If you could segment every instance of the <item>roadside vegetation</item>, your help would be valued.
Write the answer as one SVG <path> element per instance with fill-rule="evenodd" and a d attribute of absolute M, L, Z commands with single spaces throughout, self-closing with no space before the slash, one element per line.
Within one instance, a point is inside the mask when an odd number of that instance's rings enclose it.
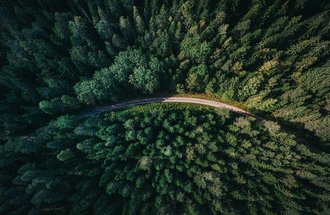
<path fill-rule="evenodd" d="M 176 212 L 184 214 L 326 214 L 330 209 L 329 163 L 330 149 L 330 21 L 330 3 L 326 0 L 282 0 L 266 1 L 260 0 L 73 0 L 0 0 L 0 214 L 146 214 L 151 213 L 170 214 Z M 186 105 L 150 105 L 79 121 L 73 119 L 76 114 L 90 108 L 138 98 L 153 97 L 163 94 L 201 96 L 218 100 L 250 111 L 266 120 L 259 120 L 223 111 Z"/>
<path fill-rule="evenodd" d="M 276 214 L 280 212 L 284 214 L 302 213 L 325 214 L 329 203 L 328 195 L 329 183 L 330 158 L 328 154 L 313 151 L 303 144 L 296 141 L 294 136 L 286 132 L 278 125 L 271 121 L 258 122 L 252 117 L 241 116 L 225 110 L 220 110 L 193 105 L 156 104 L 133 108 L 123 111 L 106 114 L 96 118 L 90 118 L 85 121 L 76 121 L 68 116 L 57 119 L 44 128 L 37 130 L 33 139 L 23 138 L 5 144 L 8 153 L 1 161 L 9 164 L 5 172 L 17 172 L 16 176 L 1 178 L 2 182 L 14 181 L 15 183 L 1 198 L 11 199 L 10 203 L 1 206 L 1 210 L 19 214 L 29 208 L 30 212 L 38 214 L 48 211 L 59 214 Z M 10 196 L 19 191 L 20 195 Z"/>

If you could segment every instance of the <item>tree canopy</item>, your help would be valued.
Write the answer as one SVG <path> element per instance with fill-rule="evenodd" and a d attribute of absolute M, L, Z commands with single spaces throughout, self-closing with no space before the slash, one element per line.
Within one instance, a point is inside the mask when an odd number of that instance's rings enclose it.
<path fill-rule="evenodd" d="M 326 0 L 276 0 L 270 1 L 248 0 L 168 0 L 56 0 L 0 0 L 0 214 L 243 214 L 326 214 L 329 210 L 330 100 L 330 3 Z M 195 94 L 237 105 L 255 114 L 257 119 L 199 107 L 173 106 L 147 106 L 78 121 L 74 116 L 95 106 L 110 105 L 123 101 L 139 98 L 174 94 Z"/>

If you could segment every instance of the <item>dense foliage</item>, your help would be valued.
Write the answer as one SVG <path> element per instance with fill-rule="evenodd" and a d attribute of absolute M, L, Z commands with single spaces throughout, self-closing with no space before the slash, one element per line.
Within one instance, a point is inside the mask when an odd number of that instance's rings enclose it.
<path fill-rule="evenodd" d="M 258 121 L 251 117 L 244 117 L 232 114 L 227 111 L 219 111 L 198 107 L 181 107 L 162 105 L 152 105 L 144 108 L 138 108 L 111 114 L 101 118 L 90 118 L 83 122 L 78 122 L 67 116 L 59 118 L 46 127 L 37 131 L 34 137 L 26 137 L 3 145 L 8 152 L 4 160 L 7 164 L 5 172 L 17 171 L 16 178 L 4 177 L 0 179 L 4 184 L 13 179 L 15 185 L 4 192 L 0 200 L 12 199 L 1 204 L 0 211 L 7 213 L 19 214 L 27 210 L 32 214 L 46 213 L 57 214 L 215 214 L 297 214 L 302 213 L 323 214 L 329 210 L 330 174 L 329 155 L 312 151 L 285 132 L 273 121 Z"/>
<path fill-rule="evenodd" d="M 51 1 L 42 1 L 2 0 L 1 15 L 1 45 L 3 58 L 1 76 L 1 110 L 6 113 L 1 118 L 2 125 L 9 134 L 20 132 L 46 122 L 50 119 L 49 115 L 58 115 L 79 108 L 79 105 L 108 103 L 139 95 L 161 92 L 204 92 L 218 96 L 224 99 L 243 102 L 250 109 L 269 113 L 310 131 L 322 140 L 324 146 L 329 139 L 328 131 L 329 123 L 329 52 L 330 48 L 329 35 L 329 2 L 325 0 L 293 0 L 257 1 L 251 0 L 219 1 L 205 0 L 167 1 L 149 0 L 141 1 L 125 0 Z"/>
<path fill-rule="evenodd" d="M 0 214 L 55 214 L 92 214 L 145 213 L 230 214 L 244 213 L 251 214 L 325 214 L 329 208 L 329 195 L 330 109 L 330 3 L 326 0 L 140 0 L 0 0 Z M 146 113 L 134 109 L 100 118 L 92 118 L 84 122 L 74 120 L 69 117 L 90 107 L 141 97 L 177 93 L 201 94 L 229 102 L 239 104 L 267 121 L 222 113 L 218 115 L 210 110 L 173 107 L 168 106 L 146 109 Z"/>

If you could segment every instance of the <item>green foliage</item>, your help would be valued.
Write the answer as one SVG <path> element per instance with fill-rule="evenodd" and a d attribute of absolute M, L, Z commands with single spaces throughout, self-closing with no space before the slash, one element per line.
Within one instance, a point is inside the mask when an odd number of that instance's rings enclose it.
<path fill-rule="evenodd" d="M 202 64 L 196 67 L 192 67 L 189 72 L 186 82 L 187 82 L 187 88 L 192 91 L 199 92 L 203 92 L 208 82 L 209 76 L 207 68 L 204 64 Z"/>
<path fill-rule="evenodd" d="M 41 101 L 39 104 L 39 108 L 44 112 L 48 114 L 55 114 L 59 112 L 63 112 L 64 110 L 64 106 L 59 98 L 56 98 L 50 101 Z"/>
<path fill-rule="evenodd" d="M 324 145 L 329 139 L 324 130 L 325 117 L 328 111 L 328 73 L 329 41 L 328 8 L 325 0 L 320 2 L 308 1 L 299 2 L 292 0 L 285 2 L 277 1 L 271 2 L 215 1 L 173 1 L 161 4 L 156 1 L 143 1 L 139 3 L 117 0 L 94 2 L 89 0 L 83 2 L 61 1 L 57 4 L 47 1 L 43 4 L 33 1 L 28 3 L 17 0 L 9 3 L 5 0 L 1 6 L 2 31 L 0 48 L 4 61 L 1 62 L 1 91 L 3 95 L 1 106 L 7 106 L 15 110 L 13 119 L 28 115 L 39 115 L 33 111 L 40 106 L 44 115 L 39 114 L 40 121 L 46 123 L 49 119 L 45 115 L 57 115 L 81 107 L 73 102 L 63 101 L 62 96 L 67 95 L 87 105 L 113 102 L 143 95 L 164 92 L 208 93 L 217 95 L 225 99 L 243 102 L 249 108 L 278 116 L 293 123 L 302 123 L 304 128 L 319 137 Z M 301 114 L 307 117 L 297 120 L 295 115 L 281 113 L 286 109 L 296 107 L 296 102 L 299 98 L 288 101 L 282 101 L 288 91 L 293 91 L 297 88 L 304 88 L 310 99 L 300 106 Z M 4 125 L 15 124 L 10 117 L 3 117 Z M 313 115 L 313 119 L 308 119 L 307 115 Z M 275 76 L 276 84 L 271 84 Z M 321 90 L 320 94 L 315 96 L 316 92 Z"/>
<path fill-rule="evenodd" d="M 207 57 L 210 52 L 210 46 L 207 41 L 203 41 L 201 37 L 197 34 L 187 34 L 187 35 L 184 39 L 181 44 L 182 53 L 180 53 L 193 61 L 197 63 L 204 63 Z"/>
<path fill-rule="evenodd" d="M 326 214 L 329 210 L 329 143 L 330 77 L 329 4 L 327 0 L 226 1 L 203 0 L 167 1 L 146 0 L 138 1 L 126 0 L 44 1 L 2 0 L 0 7 L 0 214 L 272 214 Z M 136 108 L 125 112 L 115 113 L 104 118 L 93 118 L 81 123 L 66 114 L 75 114 L 92 105 L 109 104 L 142 96 L 175 93 L 206 93 L 234 103 L 239 102 L 257 115 L 273 121 L 260 121 L 247 117 L 236 117 L 227 112 L 213 112 L 207 109 L 170 106 L 153 108 Z M 280 128 L 282 124 L 286 125 L 285 132 Z"/>
<path fill-rule="evenodd" d="M 31 199 L 31 203 L 19 202 L 15 203 L 19 208 L 22 203 L 29 212 L 48 210 L 55 213 L 57 210 L 85 214 L 92 212 L 113 210 L 117 213 L 128 213 L 147 210 L 151 213 L 175 213 L 171 210 L 176 206 L 176 213 L 215 214 L 221 212 L 239 214 L 243 211 L 256 214 L 264 212 L 265 208 L 271 213 L 279 211 L 308 211 L 313 210 L 321 213 L 328 203 L 329 172 L 330 166 L 327 158 L 319 159 L 326 154 L 308 149 L 304 144 L 295 140 L 293 135 L 287 133 L 276 123 L 269 121 L 259 122 L 254 118 L 219 112 L 215 112 L 211 109 L 193 105 L 184 106 L 154 104 L 109 114 L 98 118 L 91 118 L 83 122 L 74 121 L 68 116 L 59 118 L 48 126 L 37 131 L 36 135 L 30 140 L 15 140 L 5 145 L 7 151 L 1 151 L 2 155 L 1 165 L 6 167 L 17 158 L 22 160 L 16 164 L 18 171 L 11 189 L 20 189 L 24 196 Z M 10 190 L 2 189 L 4 198 L 9 195 Z M 40 146 L 31 150 L 27 150 L 30 144 Z M 93 132 L 82 132 L 82 128 L 93 130 Z M 107 204 L 98 203 L 101 197 Z M 14 144 L 17 148 L 10 148 Z M 32 157 L 36 158 L 30 163 Z"/>
<path fill-rule="evenodd" d="M 160 68 L 158 58 L 151 58 L 148 64 L 148 58 L 139 50 L 132 50 L 130 49 L 124 52 L 120 52 L 116 57 L 113 64 L 109 67 L 96 72 L 93 77 L 93 79 L 80 82 L 74 87 L 78 98 L 82 102 L 89 104 L 106 101 L 117 101 L 119 96 L 124 94 L 125 92 L 129 92 L 132 87 L 137 90 L 143 93 L 149 94 L 155 91 L 159 86 L 159 78 Z"/>

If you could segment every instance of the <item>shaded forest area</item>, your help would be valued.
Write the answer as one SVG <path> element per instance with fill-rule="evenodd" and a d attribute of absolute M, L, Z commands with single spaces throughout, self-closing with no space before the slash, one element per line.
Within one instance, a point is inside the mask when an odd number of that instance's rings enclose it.
<path fill-rule="evenodd" d="M 330 3 L 326 0 L 168 0 L 56 0 L 0 0 L 0 214 L 155 214 L 324 214 L 330 210 L 329 160 L 330 152 L 330 58 Z M 172 94 L 189 93 L 204 94 L 241 105 L 268 120 L 260 122 L 248 117 L 242 117 L 222 111 L 186 106 L 149 106 L 128 110 L 82 121 L 71 120 L 73 115 L 87 108 L 140 97 L 154 96 L 161 93 Z"/>
<path fill-rule="evenodd" d="M 168 1 L 164 2 L 155 0 L 137 1 L 130 0 L 90 1 L 2 1 L 1 12 L 1 46 L 2 50 L 1 93 L 1 124 L 7 132 L 3 138 L 34 128 L 46 123 L 52 118 L 79 108 L 83 106 L 114 102 L 129 97 L 152 94 L 156 92 L 204 92 L 217 95 L 222 98 L 243 102 L 251 110 L 269 113 L 274 116 L 299 125 L 317 135 L 324 143 L 314 143 L 328 146 L 329 104 L 329 1 L 300 0 L 296 1 L 213 1 L 209 0 L 197 1 Z"/>
<path fill-rule="evenodd" d="M 0 199 L 12 199 L 0 206 L 0 211 L 22 214 L 28 209 L 31 214 L 220 214 L 325 214 L 329 209 L 329 185 L 330 159 L 329 154 L 311 151 L 303 144 L 296 141 L 294 136 L 287 133 L 272 121 L 257 122 L 253 117 L 240 116 L 225 110 L 221 111 L 194 105 L 173 105 L 160 104 L 134 108 L 100 117 L 89 118 L 81 123 L 68 116 L 63 116 L 53 121 L 46 127 L 37 130 L 34 139 L 21 138 L 14 143 L 8 142 L 5 146 L 8 153 L 1 161 L 9 164 L 7 171 L 17 171 L 17 175 L 6 180 L 13 180 L 14 184 Z"/>

